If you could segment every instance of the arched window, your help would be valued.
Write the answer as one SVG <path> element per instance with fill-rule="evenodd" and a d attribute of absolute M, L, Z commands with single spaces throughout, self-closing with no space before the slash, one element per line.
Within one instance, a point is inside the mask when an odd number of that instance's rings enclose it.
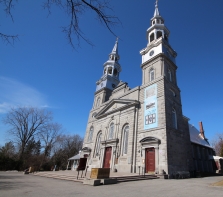
<path fill-rule="evenodd" d="M 104 68 L 104 74 L 108 73 L 107 72 L 107 68 Z"/>
<path fill-rule="evenodd" d="M 162 37 L 162 32 L 161 31 L 157 31 L 157 39 L 161 37 Z"/>
<path fill-rule="evenodd" d="M 111 123 L 109 129 L 109 137 L 107 138 L 112 139 L 113 139 L 114 129 L 114 123 Z"/>
<path fill-rule="evenodd" d="M 97 137 L 95 149 L 95 157 L 100 155 L 101 143 L 101 138 L 102 134 L 100 131 Z"/>
<path fill-rule="evenodd" d="M 109 67 L 108 70 L 108 74 L 112 74 L 112 67 Z"/>
<path fill-rule="evenodd" d="M 172 112 L 172 124 L 173 128 L 177 129 L 177 115 L 175 110 L 173 107 Z"/>
<path fill-rule="evenodd" d="M 96 107 L 99 107 L 100 105 L 100 101 L 101 101 L 100 97 L 98 97 L 96 103 Z"/>
<path fill-rule="evenodd" d="M 171 91 L 173 96 L 176 97 L 176 93 L 171 89 L 169 90 Z"/>
<path fill-rule="evenodd" d="M 168 78 L 171 82 L 172 80 L 172 75 L 170 69 L 168 69 Z"/>
<path fill-rule="evenodd" d="M 129 130 L 129 126 L 125 126 L 123 132 L 123 147 L 122 145 L 123 149 L 123 155 L 126 154 L 127 154 L 128 148 L 128 140 Z"/>
<path fill-rule="evenodd" d="M 153 67 L 152 70 L 151 68 L 149 73 L 150 81 L 153 81 L 155 79 L 155 75 Z"/>
<path fill-rule="evenodd" d="M 116 75 L 117 77 L 118 72 L 116 68 L 115 68 L 113 72 L 115 77 Z"/>
<path fill-rule="evenodd" d="M 150 36 L 150 41 L 151 43 L 154 39 L 154 34 L 153 32 Z"/>
<path fill-rule="evenodd" d="M 88 137 L 88 142 L 92 141 L 93 133 L 94 128 L 92 127 L 91 126 Z"/>

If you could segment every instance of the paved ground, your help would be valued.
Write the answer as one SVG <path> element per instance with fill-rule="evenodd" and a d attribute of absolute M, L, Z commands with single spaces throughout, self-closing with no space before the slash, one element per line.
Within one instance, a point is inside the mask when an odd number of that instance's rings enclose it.
<path fill-rule="evenodd" d="M 143 196 L 160 197 L 167 197 L 171 196 L 172 197 L 176 196 L 179 197 L 193 196 L 200 197 L 198 196 L 207 197 L 209 196 L 214 197 L 223 197 L 223 187 L 214 187 L 210 184 L 223 180 L 223 176 L 219 177 L 212 177 L 192 179 L 172 180 L 164 180 L 158 179 L 130 182 L 122 183 L 114 185 L 106 185 L 94 187 L 92 186 L 84 185 L 81 183 L 47 178 L 30 175 L 24 175 L 19 172 L 0 172 L 0 197 L 69 197 L 84 197 L 88 196 L 95 197 L 97 196 L 102 197 L 117 197 L 115 196 L 124 197 L 124 196 L 131 197 L 139 197 Z"/>

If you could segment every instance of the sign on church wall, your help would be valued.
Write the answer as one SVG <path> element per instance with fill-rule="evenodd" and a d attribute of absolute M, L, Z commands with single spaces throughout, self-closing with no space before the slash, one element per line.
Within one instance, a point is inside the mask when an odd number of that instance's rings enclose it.
<path fill-rule="evenodd" d="M 146 88 L 144 94 L 144 129 L 149 129 L 154 128 L 158 126 L 158 120 L 157 103 L 157 83 Z"/>

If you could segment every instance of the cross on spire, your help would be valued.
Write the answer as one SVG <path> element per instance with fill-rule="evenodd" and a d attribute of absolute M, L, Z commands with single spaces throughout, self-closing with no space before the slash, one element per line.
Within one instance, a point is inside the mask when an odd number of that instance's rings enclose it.
<path fill-rule="evenodd" d="M 156 0 L 155 6 L 158 7 L 158 1 L 160 0 Z"/>
<path fill-rule="evenodd" d="M 154 17 L 159 16 L 158 3 L 159 0 L 156 0 L 155 4 L 155 8 Z"/>

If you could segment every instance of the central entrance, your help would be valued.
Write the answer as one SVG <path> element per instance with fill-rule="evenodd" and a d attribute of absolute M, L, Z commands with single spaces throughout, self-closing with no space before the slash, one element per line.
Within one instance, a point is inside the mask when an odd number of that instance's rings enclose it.
<path fill-rule="evenodd" d="M 105 152 L 104 159 L 103 168 L 110 168 L 111 155 L 112 151 L 112 147 L 106 147 Z"/>
<path fill-rule="evenodd" d="M 150 172 L 154 172 L 155 170 L 155 149 L 153 148 L 148 148 L 144 151 L 146 151 L 145 157 L 145 161 L 146 173 Z"/>

